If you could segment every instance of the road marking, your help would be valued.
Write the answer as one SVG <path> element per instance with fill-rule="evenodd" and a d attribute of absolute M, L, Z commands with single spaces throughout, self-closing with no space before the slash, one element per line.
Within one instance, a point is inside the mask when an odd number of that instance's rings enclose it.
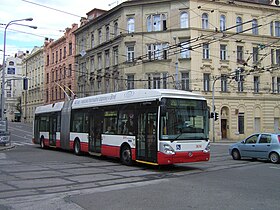
<path fill-rule="evenodd" d="M 2 153 L 0 153 L 0 159 L 6 159 L 6 154 Z"/>
<path fill-rule="evenodd" d="M 276 169 L 280 170 L 280 167 L 268 167 L 272 169 Z"/>

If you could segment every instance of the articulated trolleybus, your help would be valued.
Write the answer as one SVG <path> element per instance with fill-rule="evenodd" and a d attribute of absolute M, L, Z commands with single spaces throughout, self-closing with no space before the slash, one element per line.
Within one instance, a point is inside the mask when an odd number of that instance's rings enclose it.
<path fill-rule="evenodd" d="M 208 138 L 209 128 L 209 112 L 207 106 L 206 99 L 196 94 L 190 92 L 179 90 L 155 89 L 135 89 L 124 91 L 92 96 L 65 101 L 38 107 L 35 112 L 34 131 L 33 142 L 40 145 L 42 148 L 49 147 L 54 147 L 66 150 L 73 150 L 76 155 L 86 152 L 95 155 L 121 158 L 121 162 L 127 165 L 137 162 L 155 165 L 164 165 L 189 162 L 208 161 L 210 157 L 210 142 Z"/>

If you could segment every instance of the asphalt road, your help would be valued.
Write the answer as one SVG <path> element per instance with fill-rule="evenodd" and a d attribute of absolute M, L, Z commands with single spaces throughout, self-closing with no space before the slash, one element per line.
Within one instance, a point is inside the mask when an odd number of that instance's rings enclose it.
<path fill-rule="evenodd" d="M 136 165 L 129 167 L 120 164 L 118 160 L 86 156 L 76 156 L 69 152 L 50 149 L 44 151 L 37 146 L 31 144 L 31 125 L 25 125 L 14 123 L 9 126 L 12 133 L 12 141 L 17 145 L 10 150 L 0 151 L 0 210 L 17 209 L 23 210 L 42 209 L 78 210 L 83 209 L 121 210 L 132 210 L 149 209 L 154 210 L 161 209 L 279 209 L 279 193 L 280 165 L 275 165 L 265 161 L 256 161 L 248 160 L 234 161 L 227 153 L 228 145 L 220 144 L 212 144 L 210 162 L 183 164 L 166 167 L 154 167 L 143 165 Z"/>

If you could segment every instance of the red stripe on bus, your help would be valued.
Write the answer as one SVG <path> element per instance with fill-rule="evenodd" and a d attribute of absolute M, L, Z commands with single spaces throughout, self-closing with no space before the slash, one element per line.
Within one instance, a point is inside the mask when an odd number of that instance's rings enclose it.
<path fill-rule="evenodd" d="M 116 146 L 102 145 L 101 148 L 101 154 L 105 156 L 116 157 L 120 157 L 120 147 Z"/>
<path fill-rule="evenodd" d="M 206 161 L 210 160 L 210 153 L 205 153 L 202 151 L 198 151 L 200 152 L 178 152 L 174 155 L 167 155 L 163 153 L 159 152 L 158 153 L 158 164 L 164 164 L 162 165 L 169 164 L 183 163 L 194 162 Z"/>

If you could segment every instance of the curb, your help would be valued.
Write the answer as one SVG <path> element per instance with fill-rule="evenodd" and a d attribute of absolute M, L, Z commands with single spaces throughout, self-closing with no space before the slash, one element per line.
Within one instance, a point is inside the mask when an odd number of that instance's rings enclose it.
<path fill-rule="evenodd" d="M 8 146 L 0 146 L 0 151 L 3 151 L 11 149 L 15 147 L 15 145 L 10 145 Z"/>

